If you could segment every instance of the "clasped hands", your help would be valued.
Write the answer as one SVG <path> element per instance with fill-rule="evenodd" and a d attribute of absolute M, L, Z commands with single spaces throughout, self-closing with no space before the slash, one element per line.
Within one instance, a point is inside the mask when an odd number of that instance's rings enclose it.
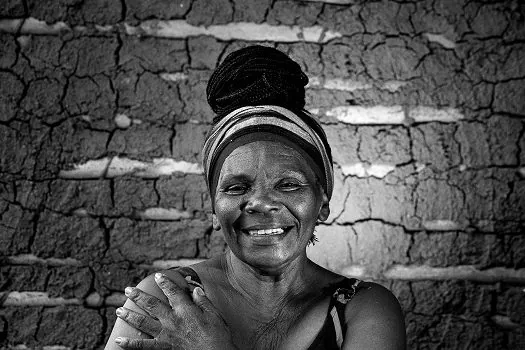
<path fill-rule="evenodd" d="M 152 317 L 138 313 L 123 307 L 117 309 L 117 316 L 133 327 L 153 337 L 153 339 L 135 339 L 123 337 L 116 338 L 115 342 L 124 349 L 218 349 L 236 349 L 232 339 L 230 330 L 217 310 L 206 296 L 203 290 L 199 287 L 194 288 L 190 295 L 189 289 L 181 287 L 162 274 L 158 272 L 155 276 L 155 281 L 168 299 L 169 305 L 137 288 L 127 287 L 125 291 L 126 296 Z"/>

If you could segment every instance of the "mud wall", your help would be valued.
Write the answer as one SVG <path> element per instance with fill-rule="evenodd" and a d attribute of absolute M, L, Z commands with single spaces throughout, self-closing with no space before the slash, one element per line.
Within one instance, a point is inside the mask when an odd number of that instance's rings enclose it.
<path fill-rule="evenodd" d="M 277 47 L 295 58 L 308 74 L 307 107 L 320 117 L 331 142 L 335 159 L 336 187 L 329 220 L 317 228 L 319 242 L 308 252 L 314 260 L 340 273 L 378 281 L 391 288 L 404 306 L 410 349 L 446 348 L 515 349 L 525 347 L 525 9 L 520 1 L 406 1 L 156 0 L 69 0 L 65 1 L 5 0 L 0 9 L 0 347 L 102 348 L 115 320 L 115 308 L 124 302 L 123 288 L 166 266 L 189 264 L 213 256 L 225 248 L 220 234 L 211 230 L 210 205 L 199 162 L 200 147 L 213 115 L 205 100 L 205 83 L 218 62 L 234 49 L 256 43 Z"/>

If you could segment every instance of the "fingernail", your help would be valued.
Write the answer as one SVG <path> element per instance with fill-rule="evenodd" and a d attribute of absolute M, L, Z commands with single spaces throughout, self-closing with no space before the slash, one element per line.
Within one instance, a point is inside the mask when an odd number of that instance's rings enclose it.
<path fill-rule="evenodd" d="M 155 280 L 160 280 L 164 277 L 162 273 L 157 273 L 159 272 L 155 273 L 154 278 L 155 276 Z"/>
<path fill-rule="evenodd" d="M 132 293 L 133 289 L 133 287 L 126 287 L 125 290 L 125 295 L 128 296 Z"/>
<path fill-rule="evenodd" d="M 122 341 L 122 338 L 121 337 L 117 337 L 116 339 L 115 337 L 115 343 L 119 344 L 120 345 Z"/>
<path fill-rule="evenodd" d="M 195 293 L 200 296 L 205 296 L 205 294 L 203 290 L 201 289 L 203 288 L 197 287 L 195 289 Z"/>
<path fill-rule="evenodd" d="M 121 308 L 117 308 L 116 311 L 116 315 L 120 317 L 123 316 L 124 312 L 125 311 Z"/>

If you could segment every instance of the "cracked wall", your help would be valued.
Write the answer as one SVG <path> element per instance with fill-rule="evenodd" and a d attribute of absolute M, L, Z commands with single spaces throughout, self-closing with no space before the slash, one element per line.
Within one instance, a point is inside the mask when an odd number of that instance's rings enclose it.
<path fill-rule="evenodd" d="M 311 80 L 307 89 L 307 107 L 320 117 L 333 148 L 336 182 L 329 220 L 317 228 L 318 243 L 308 251 L 312 259 L 340 273 L 378 281 L 392 289 L 405 309 L 409 349 L 446 348 L 518 349 L 525 346 L 525 7 L 518 1 L 391 1 L 179 0 L 64 1 L 8 0 L 0 8 L 0 269 L 0 347 L 102 348 L 115 320 L 115 308 L 124 302 L 123 288 L 136 283 L 153 271 L 175 265 L 187 265 L 218 254 L 225 248 L 221 235 L 211 229 L 209 198 L 199 162 L 200 147 L 213 116 L 205 100 L 205 83 L 218 62 L 233 50 L 254 43 L 270 45 L 286 52 L 299 62 Z"/>

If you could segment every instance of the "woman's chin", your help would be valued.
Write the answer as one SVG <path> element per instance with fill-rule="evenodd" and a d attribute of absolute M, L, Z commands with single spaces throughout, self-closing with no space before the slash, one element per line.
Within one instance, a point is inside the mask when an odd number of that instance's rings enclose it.
<path fill-rule="evenodd" d="M 303 253 L 298 246 L 296 249 L 291 250 L 283 247 L 282 249 L 274 249 L 277 247 L 270 247 L 262 250 L 260 246 L 255 249 L 240 249 L 236 251 L 231 250 L 237 258 L 254 269 L 271 274 L 280 272 L 296 260 L 298 256 L 303 255 L 302 252 L 306 257 L 305 248 Z"/>

